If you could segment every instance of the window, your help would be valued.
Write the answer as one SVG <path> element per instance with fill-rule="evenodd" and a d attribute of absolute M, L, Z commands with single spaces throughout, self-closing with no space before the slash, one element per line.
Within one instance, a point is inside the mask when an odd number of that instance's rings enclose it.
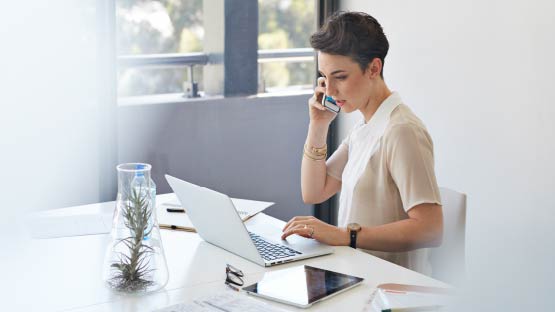
<path fill-rule="evenodd" d="M 208 55 L 204 50 L 205 34 L 203 9 L 224 10 L 223 0 L 118 0 L 116 9 L 118 69 L 118 96 L 123 97 L 175 93 L 185 94 L 190 97 L 203 96 L 205 66 L 209 61 Z M 285 88 L 312 88 L 315 73 L 313 51 L 309 48 L 309 35 L 315 31 L 315 3 L 311 0 L 258 0 L 259 23 L 258 40 L 259 57 L 258 64 L 258 92 L 277 92 Z"/>
<path fill-rule="evenodd" d="M 268 60 L 259 59 L 260 75 L 259 80 L 264 85 L 258 89 L 268 92 L 279 91 L 285 88 L 312 88 L 315 75 L 315 66 L 309 43 L 309 37 L 316 30 L 315 11 L 315 2 L 311 0 L 259 0 L 259 31 L 258 44 L 259 50 L 268 50 L 303 49 L 298 51 L 309 51 L 308 55 L 303 57 L 295 57 L 286 61 L 275 59 Z"/>
<path fill-rule="evenodd" d="M 156 56 L 160 57 L 193 52 L 203 52 L 202 44 L 204 35 L 203 20 L 203 5 L 202 0 L 160 0 L 156 1 L 134 0 L 118 0 L 116 9 L 117 19 L 117 54 L 124 57 L 124 60 L 137 60 L 136 56 Z M 121 66 L 118 75 L 118 96 L 126 96 L 167 93 L 181 93 L 188 87 L 190 66 L 161 66 Z M 193 78 L 202 84 L 202 68 L 197 66 L 193 68 Z"/>

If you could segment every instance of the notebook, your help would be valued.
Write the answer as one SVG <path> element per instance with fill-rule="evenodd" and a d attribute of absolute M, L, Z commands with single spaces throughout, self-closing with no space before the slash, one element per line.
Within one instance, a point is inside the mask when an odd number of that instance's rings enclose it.
<path fill-rule="evenodd" d="M 452 289 L 448 288 L 440 288 L 401 284 L 381 284 L 370 297 L 363 310 L 365 312 L 416 311 L 444 311 L 450 304 L 454 298 Z"/>

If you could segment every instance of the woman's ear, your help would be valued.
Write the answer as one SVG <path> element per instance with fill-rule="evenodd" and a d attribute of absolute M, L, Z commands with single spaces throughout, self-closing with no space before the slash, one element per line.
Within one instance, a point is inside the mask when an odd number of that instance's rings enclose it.
<path fill-rule="evenodd" d="M 373 58 L 371 62 L 367 65 L 366 73 L 370 79 L 374 79 L 378 77 L 382 77 L 380 75 L 383 65 L 383 64 L 380 58 Z"/>

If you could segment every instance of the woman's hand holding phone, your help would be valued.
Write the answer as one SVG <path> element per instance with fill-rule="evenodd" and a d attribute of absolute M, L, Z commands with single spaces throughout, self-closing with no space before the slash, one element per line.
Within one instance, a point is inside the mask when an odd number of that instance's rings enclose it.
<path fill-rule="evenodd" d="M 324 77 L 319 77 L 317 81 L 317 85 L 314 90 L 314 94 L 309 100 L 309 109 L 310 121 L 313 123 L 326 124 L 327 127 L 335 118 L 337 114 L 328 110 L 323 106 L 322 101 L 326 90 Z"/>

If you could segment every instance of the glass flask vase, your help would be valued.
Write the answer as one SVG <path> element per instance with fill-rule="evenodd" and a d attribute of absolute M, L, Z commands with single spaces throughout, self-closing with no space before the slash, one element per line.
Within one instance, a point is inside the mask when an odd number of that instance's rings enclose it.
<path fill-rule="evenodd" d="M 165 286 L 168 280 L 168 271 L 156 215 L 155 199 L 156 193 L 155 187 L 150 177 L 151 169 L 150 164 L 132 163 L 117 165 L 118 179 L 118 191 L 116 203 L 116 210 L 114 216 L 111 233 L 111 242 L 106 251 L 103 272 L 103 278 L 107 286 L 117 291 L 132 294 L 141 294 L 158 290 Z"/>

